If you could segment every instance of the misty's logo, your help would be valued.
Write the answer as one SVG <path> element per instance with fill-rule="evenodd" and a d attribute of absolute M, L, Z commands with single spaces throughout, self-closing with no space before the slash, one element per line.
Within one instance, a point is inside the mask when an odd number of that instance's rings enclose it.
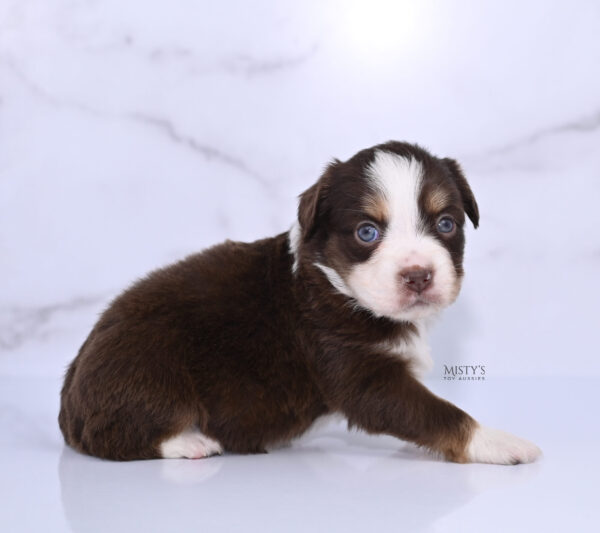
<path fill-rule="evenodd" d="M 485 380 L 485 376 L 486 372 L 485 365 L 444 365 L 443 379 L 446 380 L 473 381 L 480 381 Z"/>

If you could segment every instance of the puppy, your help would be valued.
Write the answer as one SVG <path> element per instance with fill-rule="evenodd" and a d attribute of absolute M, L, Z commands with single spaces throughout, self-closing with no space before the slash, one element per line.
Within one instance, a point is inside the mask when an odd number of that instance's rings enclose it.
<path fill-rule="evenodd" d="M 465 214 L 477 228 L 479 217 L 477 202 L 459 166 L 453 159 L 438 159 L 416 145 L 390 141 L 358 153 L 346 162 L 333 161 L 317 182 L 300 196 L 298 219 L 290 232 L 248 244 L 228 241 L 147 276 L 120 295 L 102 315 L 67 371 L 62 391 L 59 424 L 67 443 L 82 452 L 107 459 L 200 458 L 224 452 L 259 453 L 302 434 L 323 414 L 340 413 L 347 418 L 349 426 L 410 441 L 443 455 L 448 461 L 508 464 L 533 462 L 541 451 L 525 440 L 480 425 L 464 411 L 431 393 L 418 379 L 432 365 L 425 338 L 424 320 L 455 301 L 462 282 Z"/>

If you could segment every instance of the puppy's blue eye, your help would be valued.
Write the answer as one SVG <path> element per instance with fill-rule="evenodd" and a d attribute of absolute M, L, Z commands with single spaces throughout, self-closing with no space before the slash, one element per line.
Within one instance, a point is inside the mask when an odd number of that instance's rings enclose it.
<path fill-rule="evenodd" d="M 437 226 L 438 230 L 442 233 L 450 233 L 454 230 L 455 224 L 454 220 L 451 217 L 447 216 L 443 216 L 438 222 Z"/>
<path fill-rule="evenodd" d="M 370 224 L 362 224 L 357 230 L 357 235 L 360 240 L 367 243 L 371 243 L 379 238 L 379 230 L 374 226 Z"/>

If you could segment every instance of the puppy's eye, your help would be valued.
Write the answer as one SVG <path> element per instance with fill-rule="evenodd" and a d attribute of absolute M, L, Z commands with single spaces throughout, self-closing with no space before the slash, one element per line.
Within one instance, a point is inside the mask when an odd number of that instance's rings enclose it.
<path fill-rule="evenodd" d="M 455 222 L 452 217 L 448 216 L 442 216 L 438 221 L 437 226 L 438 232 L 446 234 L 452 233 L 455 228 Z"/>
<path fill-rule="evenodd" d="M 374 225 L 370 224 L 362 224 L 356 229 L 356 234 L 359 240 L 366 243 L 373 243 L 378 239 L 380 234 L 378 229 Z"/>

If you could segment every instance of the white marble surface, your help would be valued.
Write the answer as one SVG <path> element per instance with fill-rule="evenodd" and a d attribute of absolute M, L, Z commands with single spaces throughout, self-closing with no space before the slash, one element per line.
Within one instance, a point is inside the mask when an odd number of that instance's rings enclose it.
<path fill-rule="evenodd" d="M 204 460 L 160 460 L 117 463 L 84 456 L 64 447 L 55 425 L 59 379 L 14 377 L 0 379 L 0 423 L 11 430 L 0 435 L 0 523 L 4 532 L 69 531 L 76 533 L 114 533 L 182 531 L 247 532 L 346 532 L 350 531 L 465 532 L 596 531 L 600 513 L 597 504 L 597 482 L 600 472 L 597 456 L 600 434 L 597 424 L 583 424 L 582 406 L 597 405 L 599 380 L 575 378 L 501 379 L 459 387 L 437 381 L 428 384 L 436 391 L 492 424 L 525 436 L 542 445 L 545 455 L 539 463 L 512 467 L 489 465 L 460 465 L 441 462 L 390 437 L 372 437 L 359 433 L 348 433 L 342 424 L 330 424 L 302 437 L 291 446 L 262 455 L 241 456 L 228 454 Z M 535 386 L 536 397 L 529 396 Z"/>
<path fill-rule="evenodd" d="M 152 2 L 108 0 L 4 0 L 0 1 L 0 403 L 0 442 L 3 498 L 9 493 L 11 505 L 1 511 L 12 531 L 31 530 L 29 520 L 47 520 L 53 530 L 92 531 L 95 518 L 121 521 L 113 530 L 125 530 L 133 515 L 107 512 L 114 506 L 122 511 L 129 481 L 141 512 L 164 500 L 167 514 L 193 513 L 196 487 L 205 506 L 219 508 L 223 531 L 238 516 L 226 506 L 265 509 L 272 498 L 280 507 L 267 524 L 274 527 L 289 517 L 300 531 L 300 513 L 317 530 L 332 530 L 322 524 L 365 526 L 369 518 L 408 516 L 421 528 L 459 529 L 478 508 L 486 526 L 513 525 L 508 510 L 547 517 L 546 525 L 567 523 L 568 516 L 582 527 L 592 510 L 582 477 L 597 468 L 598 433 L 590 432 L 589 404 L 598 404 L 600 267 L 600 38 L 600 5 L 596 2 L 440 2 L 428 1 L 314 2 Z M 106 465 L 63 451 L 55 421 L 59 379 L 103 307 L 118 292 L 143 273 L 226 238 L 250 240 L 286 230 L 294 218 L 296 196 L 314 181 L 330 157 L 347 158 L 360 148 L 392 138 L 421 143 L 439 155 L 455 157 L 463 164 L 481 206 L 481 228 L 468 234 L 465 287 L 459 301 L 445 313 L 435 328 L 433 386 L 444 387 L 459 401 L 469 398 L 479 417 L 488 420 L 502 402 L 501 382 L 510 385 L 505 394 L 518 394 L 502 420 L 504 429 L 522 429 L 548 453 L 542 464 L 514 472 L 537 472 L 520 485 L 515 474 L 489 467 L 444 465 L 397 452 L 387 439 L 335 436 L 334 440 L 302 441 L 299 462 L 291 449 L 264 458 L 222 458 L 210 463 L 224 466 L 210 479 L 202 482 L 203 463 Z M 490 379 L 484 383 L 443 383 L 443 364 L 485 364 Z M 504 484 L 479 495 L 463 488 L 471 476 L 501 476 Z M 301 510 L 304 497 L 326 522 L 311 522 Z M 540 505 L 537 490 L 558 491 L 564 482 L 570 488 Z M 566 393 L 574 414 L 560 402 Z M 179 474 L 190 481 L 177 490 Z M 325 486 L 334 500 L 325 506 Z M 103 508 L 97 490 L 109 499 Z M 289 489 L 282 484 L 289 467 Z"/>

